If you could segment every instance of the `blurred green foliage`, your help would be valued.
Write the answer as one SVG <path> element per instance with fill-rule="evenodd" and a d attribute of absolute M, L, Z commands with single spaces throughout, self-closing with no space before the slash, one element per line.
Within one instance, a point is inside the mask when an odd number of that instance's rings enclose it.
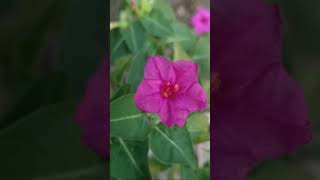
<path fill-rule="evenodd" d="M 86 1 L 82 0 L 2 0 L 0 4 L 0 100 L 6 100 L 0 108 L 0 167 L 1 171 L 0 179 L 83 179 L 102 179 L 107 176 L 107 163 L 99 158 L 81 142 L 81 133 L 73 119 L 76 108 L 83 95 L 88 78 L 106 58 L 108 7 L 107 2 L 103 0 Z"/>

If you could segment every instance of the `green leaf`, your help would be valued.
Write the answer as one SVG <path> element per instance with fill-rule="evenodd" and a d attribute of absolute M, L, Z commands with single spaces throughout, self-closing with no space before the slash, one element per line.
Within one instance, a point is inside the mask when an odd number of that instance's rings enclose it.
<path fill-rule="evenodd" d="M 126 141 L 120 138 L 116 140 L 112 140 L 110 148 L 110 167 L 111 177 L 117 179 L 138 179 L 136 180 L 145 179 L 151 179 L 148 167 L 148 156 L 147 158 L 148 150 L 148 144 L 146 141 L 142 142 Z"/>
<path fill-rule="evenodd" d="M 190 29 L 189 27 L 184 24 L 180 22 L 175 22 L 171 25 L 174 31 L 174 32 L 167 40 L 168 43 L 173 43 L 177 42 L 180 43 L 180 44 L 185 51 L 190 52 L 194 51 L 195 47 L 196 38 L 194 34 Z"/>
<path fill-rule="evenodd" d="M 134 95 L 130 94 L 119 98 L 114 101 L 110 104 L 110 135 L 113 137 L 119 137 L 128 140 L 145 140 L 149 131 L 149 127 L 146 115 L 137 109 L 135 104 L 133 100 L 133 96 Z"/>
<path fill-rule="evenodd" d="M 145 28 L 147 32 L 157 37 L 161 38 L 165 38 L 173 34 L 173 30 L 171 27 L 171 21 L 164 16 L 163 17 L 163 12 L 159 13 L 155 11 L 156 12 L 151 13 L 151 15 L 150 16 L 146 16 L 141 19 L 142 24 L 144 28 Z"/>
<path fill-rule="evenodd" d="M 182 165 L 181 168 L 181 179 L 184 180 L 209 180 L 210 178 L 210 167 L 205 167 L 201 168 L 193 169 L 186 165 Z"/>
<path fill-rule="evenodd" d="M 122 96 L 126 95 L 130 93 L 132 89 L 131 85 L 126 84 L 126 85 L 121 86 L 113 95 L 110 100 L 110 102 L 111 102 Z"/>
<path fill-rule="evenodd" d="M 182 165 L 181 168 L 181 179 L 184 180 L 190 180 L 190 179 L 194 180 L 198 180 L 198 177 L 197 170 L 195 170 L 186 165 Z"/>
<path fill-rule="evenodd" d="M 129 54 L 129 50 L 125 42 L 124 38 L 123 38 L 119 29 L 116 29 L 110 32 L 110 44 L 109 42 L 110 50 L 110 64 L 114 64 L 116 60 L 123 56 L 127 56 L 125 55 Z"/>
<path fill-rule="evenodd" d="M 99 159 L 96 154 L 90 151 L 81 141 L 81 133 L 77 126 L 73 120 L 75 103 L 60 103 L 41 108 L 7 128 L 0 131 L 0 147 L 1 170 L 0 179 L 88 179 L 93 179 L 97 177 L 101 178 L 106 176 L 106 163 Z"/>
<path fill-rule="evenodd" d="M 181 128 L 175 126 L 172 128 L 168 128 L 163 125 L 158 126 L 160 127 L 154 127 L 149 135 L 149 141 L 150 147 L 155 157 L 162 162 L 168 164 L 179 163 L 188 165 L 193 168 L 195 168 L 195 158 L 192 144 L 189 133 L 185 127 Z"/>
<path fill-rule="evenodd" d="M 188 118 L 187 123 L 187 128 L 191 136 L 193 143 L 201 143 L 209 140 L 209 124 L 208 119 L 210 118 L 203 113 L 194 113 Z"/>
<path fill-rule="evenodd" d="M 111 66 L 110 71 L 110 75 L 111 85 L 116 86 L 122 86 L 123 84 L 124 78 L 125 73 L 129 66 L 131 62 L 131 60 L 130 62 L 131 56 L 124 56 L 119 59 Z"/>
<path fill-rule="evenodd" d="M 198 173 L 198 179 L 201 180 L 206 180 L 210 179 L 210 169 L 211 171 L 210 167 L 205 167 L 200 169 L 199 169 L 197 173 Z"/>
<path fill-rule="evenodd" d="M 192 59 L 196 62 L 199 66 L 200 79 L 205 79 L 209 80 L 210 78 L 210 37 L 211 36 L 207 35 L 200 38 L 195 45 L 195 48 Z"/>
<path fill-rule="evenodd" d="M 153 11 L 157 11 L 162 13 L 162 15 L 166 17 L 167 19 L 176 20 L 175 12 L 173 10 L 170 3 L 172 3 L 168 0 L 155 0 L 153 7 Z M 164 11 L 166 13 L 163 13 Z"/>
<path fill-rule="evenodd" d="M 129 70 L 128 77 L 128 83 L 132 85 L 134 90 L 135 89 L 136 89 L 139 84 L 143 79 L 144 75 L 144 67 L 148 57 L 148 45 L 147 47 L 140 50 L 132 59 L 131 66 Z"/>
<path fill-rule="evenodd" d="M 175 42 L 174 45 L 174 60 L 191 60 L 190 56 L 187 54 L 178 42 Z"/>
<path fill-rule="evenodd" d="M 149 157 L 149 167 L 151 174 L 157 174 L 162 172 L 168 169 L 169 167 L 170 169 L 170 165 L 164 164 L 160 162 L 155 158 L 153 157 Z"/>
<path fill-rule="evenodd" d="M 195 45 L 194 56 L 193 54 L 193 59 L 198 60 L 205 60 L 209 62 L 210 56 L 210 37 L 211 36 L 208 35 L 204 36 L 199 39 L 198 40 Z"/>
<path fill-rule="evenodd" d="M 132 24 L 127 28 L 121 30 L 121 33 L 130 51 L 135 54 L 143 48 L 145 40 L 145 32 L 140 22 L 138 21 Z"/>

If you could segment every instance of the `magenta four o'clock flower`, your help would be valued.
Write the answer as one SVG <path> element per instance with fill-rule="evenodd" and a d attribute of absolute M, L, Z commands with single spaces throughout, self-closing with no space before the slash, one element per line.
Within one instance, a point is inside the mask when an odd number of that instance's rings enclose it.
<path fill-rule="evenodd" d="M 213 57 L 212 64 L 214 85 L 213 90 L 213 112 L 212 132 L 213 146 L 211 160 L 213 164 L 211 176 L 216 180 L 244 180 L 253 167 L 264 160 L 277 158 L 296 151 L 303 144 L 310 142 L 311 136 L 310 125 L 308 119 L 308 113 L 302 91 L 286 72 L 282 65 L 282 46 L 281 23 L 278 8 L 262 0 L 214 0 L 214 21 L 213 28 L 214 38 L 211 45 Z"/>
<path fill-rule="evenodd" d="M 207 107 L 207 98 L 205 93 L 198 81 L 198 65 L 189 60 L 182 60 L 174 62 L 168 60 L 164 57 L 160 56 L 154 56 L 149 58 L 145 66 L 144 74 L 144 78 L 138 87 L 134 96 L 134 100 L 138 108 L 144 112 L 151 113 L 156 113 L 160 115 L 161 121 L 169 127 L 171 127 L 176 123 L 179 127 L 183 127 L 189 114 L 193 112 L 202 110 Z"/>
<path fill-rule="evenodd" d="M 192 17 L 191 22 L 191 23 L 194 28 L 196 34 L 198 35 L 202 35 L 202 34 L 210 32 L 210 12 L 206 9 L 202 7 L 198 7 L 195 15 Z"/>

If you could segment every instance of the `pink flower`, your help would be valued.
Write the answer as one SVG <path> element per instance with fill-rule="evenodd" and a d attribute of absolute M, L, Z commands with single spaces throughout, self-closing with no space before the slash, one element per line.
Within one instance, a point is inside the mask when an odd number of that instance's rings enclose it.
<path fill-rule="evenodd" d="M 83 141 L 89 148 L 93 150 L 99 155 L 105 159 L 109 159 L 109 125 L 107 117 L 109 117 L 109 112 L 107 107 L 106 109 L 107 101 L 107 95 L 108 90 L 106 85 L 107 83 L 109 73 L 107 73 L 107 64 L 108 60 L 106 60 L 102 66 L 91 76 L 87 84 L 85 96 L 83 98 L 78 108 L 75 116 L 75 120 L 79 125 L 82 129 L 83 133 Z"/>
<path fill-rule="evenodd" d="M 212 76 L 216 83 L 213 89 L 212 97 L 214 101 L 213 119 L 211 128 L 213 143 L 212 155 L 211 176 L 214 180 L 243 180 L 248 179 L 248 175 L 257 165 L 266 160 L 276 159 L 297 152 L 305 144 L 311 142 L 312 134 L 308 110 L 302 89 L 290 77 L 283 67 L 283 49 L 282 26 L 279 8 L 261 0 L 214 0 L 214 20 L 213 31 L 215 39 L 211 40 L 212 64 Z"/>
<path fill-rule="evenodd" d="M 204 33 L 209 33 L 210 31 L 210 13 L 207 9 L 200 7 L 198 7 L 196 13 L 192 18 L 191 23 L 194 28 L 195 31 L 197 35 L 202 35 Z"/>
<path fill-rule="evenodd" d="M 186 119 L 191 112 L 200 111 L 207 107 L 207 98 L 205 93 L 198 81 L 198 66 L 191 61 L 183 60 L 172 62 L 161 56 L 154 56 L 149 58 L 145 66 L 144 75 L 144 79 L 140 84 L 137 89 L 134 99 L 137 107 L 141 110 L 148 113 L 155 113 L 159 114 L 161 121 L 169 127 L 171 127 L 176 123 L 180 128 L 184 126 Z"/>

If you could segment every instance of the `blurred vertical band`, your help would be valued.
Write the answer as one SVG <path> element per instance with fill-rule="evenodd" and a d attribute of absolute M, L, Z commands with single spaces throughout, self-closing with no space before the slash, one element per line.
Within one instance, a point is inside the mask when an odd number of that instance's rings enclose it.
<path fill-rule="evenodd" d="M 104 0 L 32 0 L 27 1 L 13 0 L 5 0 L 0 2 L 0 145 L 0 179 L 7 180 L 55 180 L 62 179 L 67 180 L 71 179 L 78 180 L 104 180 L 109 178 L 108 171 L 108 161 L 97 154 L 84 144 L 86 140 L 82 138 L 83 134 L 89 132 L 96 132 L 102 128 L 108 132 L 108 104 L 99 107 L 105 109 L 102 124 L 95 124 L 100 127 L 96 129 L 90 129 L 96 121 L 93 117 L 87 117 L 88 126 L 84 127 L 78 125 L 74 119 L 77 113 L 80 102 L 84 102 L 88 81 L 108 58 L 109 33 L 107 25 L 109 20 L 109 2 Z M 105 99 L 109 103 L 108 82 L 100 82 L 104 87 L 106 96 L 94 97 L 88 99 Z M 102 140 L 92 139 L 95 145 L 105 146 L 109 144 L 109 137 Z M 103 75 L 108 81 L 109 66 L 104 67 L 107 73 Z M 107 136 L 106 132 L 102 136 Z"/>

